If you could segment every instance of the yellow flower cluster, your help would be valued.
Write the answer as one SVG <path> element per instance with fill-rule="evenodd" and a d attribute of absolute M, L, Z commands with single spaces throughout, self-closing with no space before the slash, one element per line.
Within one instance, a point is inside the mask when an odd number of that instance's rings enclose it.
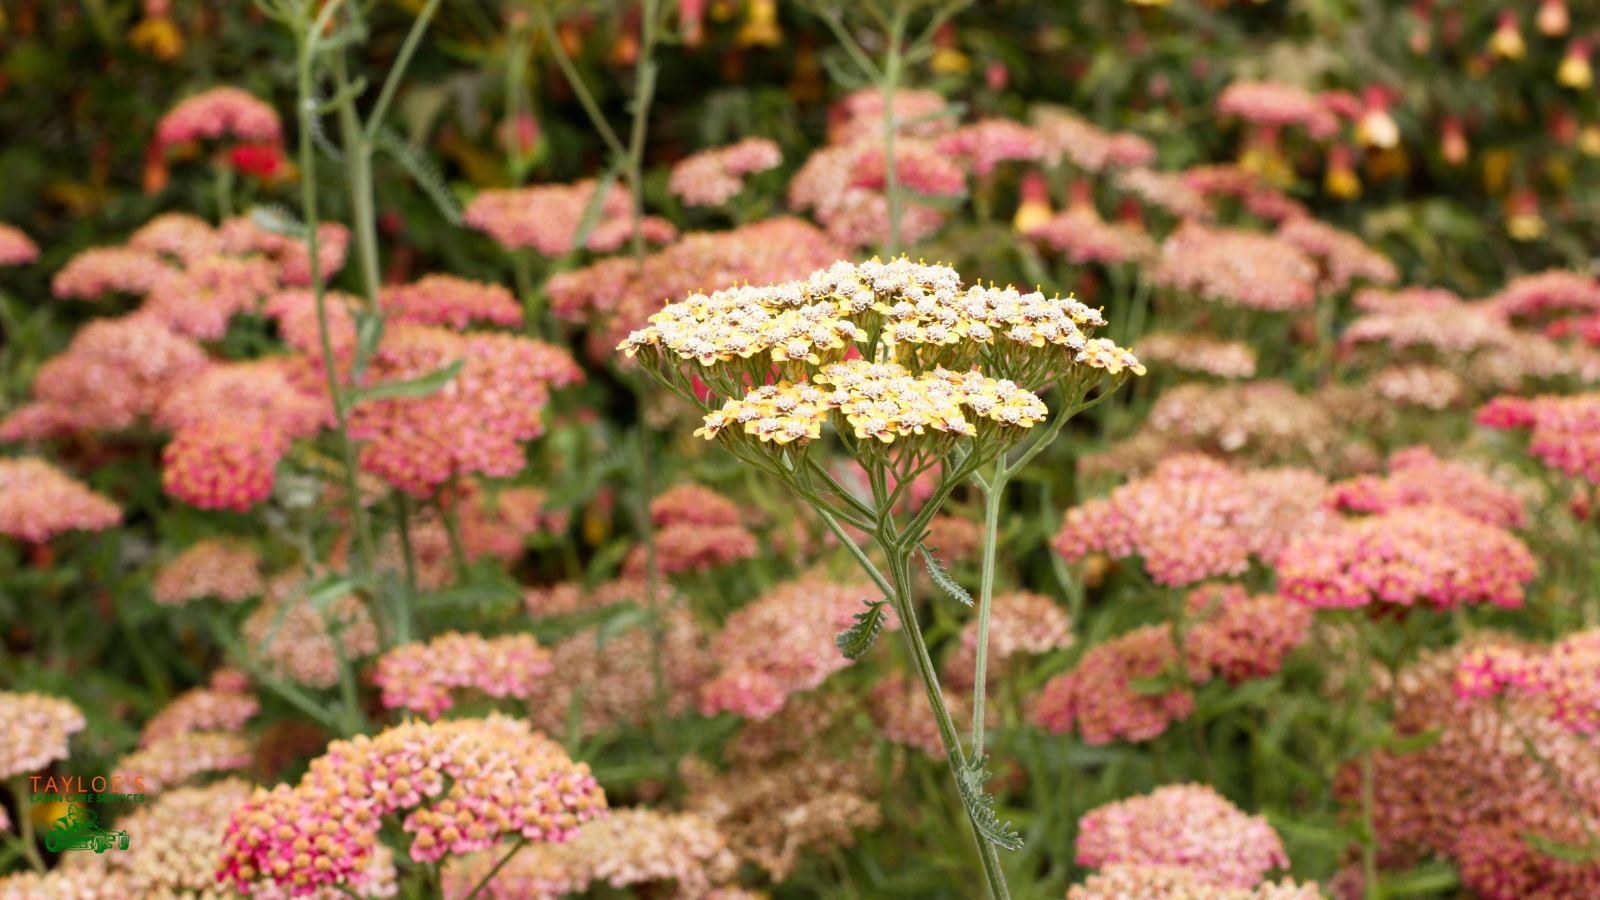
<path fill-rule="evenodd" d="M 962 287 L 959 274 L 949 267 L 912 262 L 904 257 L 885 262 L 838 263 L 803 280 L 765 287 L 742 287 L 689 297 L 652 315 L 646 328 L 632 332 L 617 348 L 630 357 L 642 351 L 698 362 L 707 369 L 735 360 L 767 356 L 773 363 L 800 362 L 818 366 L 842 360 L 852 345 L 869 358 L 882 346 L 897 360 L 919 369 L 936 364 L 960 369 L 976 365 L 997 373 L 1028 373 L 1044 384 L 1073 363 L 1113 373 L 1145 371 L 1132 354 L 1107 340 L 1091 338 L 1092 330 L 1106 323 L 1100 312 L 1076 300 L 989 286 Z M 1048 348 L 1066 351 L 1044 357 L 1030 352 Z"/>
<path fill-rule="evenodd" d="M 973 370 L 963 374 L 940 368 L 917 375 L 894 363 L 854 360 L 825 366 L 808 382 L 765 385 L 707 415 L 696 435 L 711 439 L 732 424 L 762 441 L 783 444 L 816 439 L 830 412 L 838 411 L 858 439 L 892 443 L 895 438 L 933 433 L 964 437 L 978 437 L 980 426 L 967 417 L 969 412 L 985 427 L 1022 430 L 1044 420 L 1048 409 L 1037 396 L 1007 380 L 995 380 Z"/>

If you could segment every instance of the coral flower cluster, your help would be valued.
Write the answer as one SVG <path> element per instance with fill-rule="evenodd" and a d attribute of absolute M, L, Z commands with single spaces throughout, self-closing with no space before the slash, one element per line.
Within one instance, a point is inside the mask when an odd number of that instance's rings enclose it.
<path fill-rule="evenodd" d="M 1264 817 L 1245 814 L 1208 786 L 1191 784 L 1164 786 L 1149 794 L 1102 806 L 1086 814 L 1080 821 L 1076 847 L 1078 863 L 1095 869 L 1116 864 L 1168 866 L 1184 869 L 1199 880 L 1223 887 L 1250 888 L 1262 881 L 1269 870 L 1287 867 L 1289 861 L 1280 839 Z"/>
<path fill-rule="evenodd" d="M 480 192 L 463 211 L 466 225 L 484 232 L 504 248 L 511 251 L 530 249 L 542 256 L 559 257 L 575 250 L 587 212 L 596 201 L 597 182 L 589 178 L 570 185 L 552 184 L 512 189 L 494 189 Z M 584 242 L 588 249 L 602 251 L 619 248 L 630 232 L 632 204 L 622 186 L 612 184 L 598 200 L 598 219 Z M 676 238 L 676 230 L 669 223 L 654 217 L 646 217 L 642 223 L 644 236 L 653 243 L 666 243 Z"/>
<path fill-rule="evenodd" d="M 714 492 L 696 485 L 681 485 L 655 498 L 650 505 L 651 518 L 657 529 L 654 535 L 654 566 L 659 573 L 671 575 L 694 572 L 705 572 L 757 556 L 759 549 L 756 538 L 741 523 L 741 514 L 731 501 Z M 652 560 L 645 545 L 639 545 L 631 550 L 623 565 L 624 576 L 636 579 L 644 577 Z"/>
<path fill-rule="evenodd" d="M 1461 660 L 1455 682 L 1457 696 L 1470 699 L 1509 694 L 1528 701 L 1546 717 L 1574 734 L 1593 735 L 1600 731 L 1600 631 L 1588 630 L 1571 635 L 1549 647 L 1534 651 L 1518 647 L 1492 645 L 1467 651 Z"/>
<path fill-rule="evenodd" d="M 1140 359 L 1145 362 L 1162 364 L 1179 370 L 1198 373 L 1225 379 L 1248 379 L 1255 376 L 1257 365 L 1256 353 L 1247 343 L 1221 340 L 1203 335 L 1161 332 L 1147 335 L 1139 340 L 1136 350 Z"/>
<path fill-rule="evenodd" d="M 1207 226 L 1189 221 L 1166 239 L 1161 249 L 1160 259 L 1150 276 L 1155 285 L 1192 294 L 1212 303 L 1266 312 L 1294 311 L 1309 308 L 1317 298 L 1318 267 L 1314 260 L 1283 239 L 1267 234 Z"/>
<path fill-rule="evenodd" d="M 68 742 L 70 737 L 84 728 L 86 721 L 81 711 L 67 700 L 33 692 L 23 693 L 0 692 L 0 729 L 8 736 L 0 747 L 0 780 L 36 772 L 55 761 L 66 758 L 69 754 Z"/>
<path fill-rule="evenodd" d="M 259 701 L 247 691 L 238 673 L 224 670 L 215 674 L 207 686 L 195 688 L 176 697 L 159 713 L 147 722 L 140 735 L 140 746 L 148 747 L 179 734 L 213 731 L 220 732 L 236 732 L 259 711 Z"/>
<path fill-rule="evenodd" d="M 1504 528 L 1522 527 L 1527 519 L 1523 500 L 1516 492 L 1498 483 L 1478 469 L 1463 463 L 1440 459 L 1428 447 L 1418 446 L 1397 451 L 1388 459 L 1386 476 L 1365 475 L 1334 484 L 1329 489 L 1328 502 L 1337 509 L 1363 513 L 1381 513 L 1404 507 L 1435 504 L 1448 507 L 1477 520 Z"/>
<path fill-rule="evenodd" d="M 1470 517 L 1450 507 L 1434 504 L 1401 507 L 1369 517 L 1347 521 L 1324 533 L 1303 537 L 1288 545 L 1277 561 L 1279 588 L 1286 596 L 1314 607 L 1358 607 L 1380 602 L 1408 606 L 1425 604 L 1435 609 L 1452 609 L 1467 603 L 1487 603 L 1514 608 L 1523 605 L 1525 584 L 1537 574 L 1537 563 L 1527 546 L 1506 530 Z"/>
<path fill-rule="evenodd" d="M 1165 459 L 1149 476 L 1125 484 L 1104 497 L 1070 509 L 1055 540 L 1055 550 L 1071 562 L 1097 552 L 1119 558 L 1137 556 L 1152 579 L 1162 585 L 1185 585 L 1220 576 L 1237 576 L 1246 573 L 1252 559 L 1272 565 L 1293 536 L 1325 530 L 1337 518 L 1320 506 L 1326 482 L 1308 470 L 1290 468 L 1237 471 L 1207 456 L 1184 454 Z"/>
<path fill-rule="evenodd" d="M 271 106 L 241 89 L 230 87 L 218 87 L 203 92 L 180 102 L 162 116 L 156 127 L 156 144 L 161 147 L 231 137 L 244 141 L 277 144 L 282 140 L 281 125 L 277 114 Z"/>
<path fill-rule="evenodd" d="M 242 623 L 242 636 L 270 672 L 298 683 L 319 687 L 330 687 L 337 683 L 340 657 L 352 660 L 374 653 L 378 646 L 377 628 L 364 602 L 354 594 L 346 594 L 314 604 L 306 595 L 315 587 L 298 573 L 289 573 L 276 579 L 269 585 L 267 598 Z"/>
<path fill-rule="evenodd" d="M 853 617 L 864 609 L 864 601 L 875 597 L 874 589 L 866 585 L 835 584 L 813 577 L 782 584 L 733 614 L 713 642 L 712 651 L 720 671 L 700 690 L 700 710 L 708 715 L 729 710 L 749 719 L 766 719 L 781 711 L 792 695 L 815 689 L 827 676 L 851 665 L 834 644 L 834 636 L 851 625 Z"/>
<path fill-rule="evenodd" d="M 1529 432 L 1529 453 L 1542 463 L 1571 477 L 1600 484 L 1600 394 L 1589 393 L 1566 396 L 1543 396 L 1532 398 L 1506 397 L 1497 398 L 1480 409 L 1477 415 L 1478 422 L 1493 428 L 1511 429 L 1526 428 Z"/>
<path fill-rule="evenodd" d="M 121 510 L 108 499 L 75 480 L 47 461 L 34 457 L 0 458 L 0 535 L 29 543 L 43 543 L 60 534 L 76 530 L 100 531 L 118 524 L 122 518 Z"/>
<path fill-rule="evenodd" d="M 523 322 L 523 310 L 511 292 L 501 285 L 475 281 L 446 274 L 432 274 L 407 284 L 387 286 L 380 292 L 379 303 L 388 321 L 443 326 L 463 331 L 472 324 L 481 324 L 520 327 Z"/>
<path fill-rule="evenodd" d="M 410 836 L 409 857 L 421 863 L 486 850 L 508 836 L 558 844 L 575 838 L 580 825 L 605 813 L 606 799 L 585 764 L 574 763 L 558 745 L 516 718 L 494 717 L 432 723 L 407 723 L 368 737 L 333 742 L 296 785 L 258 791 L 234 812 L 226 827 L 218 878 L 246 893 L 258 882 L 268 881 L 298 896 L 331 884 L 360 886 L 371 879 L 370 868 L 386 816 L 401 815 L 400 828 Z"/>
<path fill-rule="evenodd" d="M 774 169 L 782 162 L 781 150 L 775 142 L 764 138 L 748 138 L 728 146 L 695 153 L 675 165 L 669 174 L 668 191 L 690 206 L 720 206 L 729 202 L 743 189 L 746 176 Z"/>
<path fill-rule="evenodd" d="M 39 254 L 39 248 L 22 230 L 4 223 L 0 223 L 0 267 L 25 265 L 37 261 Z"/>
<path fill-rule="evenodd" d="M 384 707 L 415 712 L 429 719 L 437 719 L 454 705 L 452 692 L 473 689 L 489 697 L 526 699 L 532 696 L 535 683 L 555 670 L 549 651 L 539 646 L 532 634 L 519 634 L 488 638 L 479 635 L 447 632 L 426 643 L 403 644 L 380 657 L 372 680 L 381 690 Z"/>

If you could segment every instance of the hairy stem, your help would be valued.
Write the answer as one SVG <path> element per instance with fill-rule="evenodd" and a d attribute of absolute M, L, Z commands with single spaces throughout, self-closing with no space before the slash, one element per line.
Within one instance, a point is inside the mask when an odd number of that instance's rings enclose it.
<path fill-rule="evenodd" d="M 979 756 L 984 752 L 987 662 L 996 559 L 998 520 L 1006 482 L 1006 461 L 1003 454 L 997 457 L 993 474 L 984 487 L 984 544 L 978 601 L 978 631 L 975 657 L 972 738 L 972 755 Z"/>

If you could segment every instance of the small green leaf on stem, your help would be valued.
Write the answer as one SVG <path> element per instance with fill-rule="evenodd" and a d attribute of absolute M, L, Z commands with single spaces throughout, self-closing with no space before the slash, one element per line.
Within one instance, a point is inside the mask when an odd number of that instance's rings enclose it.
<path fill-rule="evenodd" d="M 858 660 L 871 648 L 884 626 L 886 618 L 885 606 L 888 600 L 881 599 L 867 602 L 867 608 L 853 616 L 853 625 L 835 636 L 835 644 L 846 659 Z"/>
<path fill-rule="evenodd" d="M 926 546 L 918 544 L 932 580 L 937 585 L 954 599 L 969 607 L 974 606 L 974 600 L 970 593 L 954 580 Z"/>
<path fill-rule="evenodd" d="M 970 759 L 958 774 L 958 787 L 960 795 L 981 838 L 1003 849 L 1015 851 L 1023 847 L 1023 839 L 1011 826 L 1010 821 L 1002 823 L 998 818 L 994 808 L 994 798 L 986 792 L 985 785 L 993 777 L 986 767 L 989 758 L 985 755 Z"/>
<path fill-rule="evenodd" d="M 361 388 L 353 392 L 351 398 L 352 405 L 375 400 L 401 398 L 418 398 L 428 396 L 439 391 L 455 377 L 463 367 L 465 360 L 461 358 L 435 371 L 416 378 L 381 383 Z"/>

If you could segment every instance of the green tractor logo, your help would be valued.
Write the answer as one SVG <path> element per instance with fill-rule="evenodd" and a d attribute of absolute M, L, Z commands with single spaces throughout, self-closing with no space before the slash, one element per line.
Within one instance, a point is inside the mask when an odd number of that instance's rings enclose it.
<path fill-rule="evenodd" d="M 113 847 L 125 851 L 129 845 L 129 836 L 126 831 L 106 829 L 100 826 L 96 813 L 89 807 L 74 803 L 69 806 L 67 814 L 57 819 L 45 835 L 45 844 L 50 851 L 58 853 L 68 851 L 92 849 L 95 853 L 102 853 Z"/>

